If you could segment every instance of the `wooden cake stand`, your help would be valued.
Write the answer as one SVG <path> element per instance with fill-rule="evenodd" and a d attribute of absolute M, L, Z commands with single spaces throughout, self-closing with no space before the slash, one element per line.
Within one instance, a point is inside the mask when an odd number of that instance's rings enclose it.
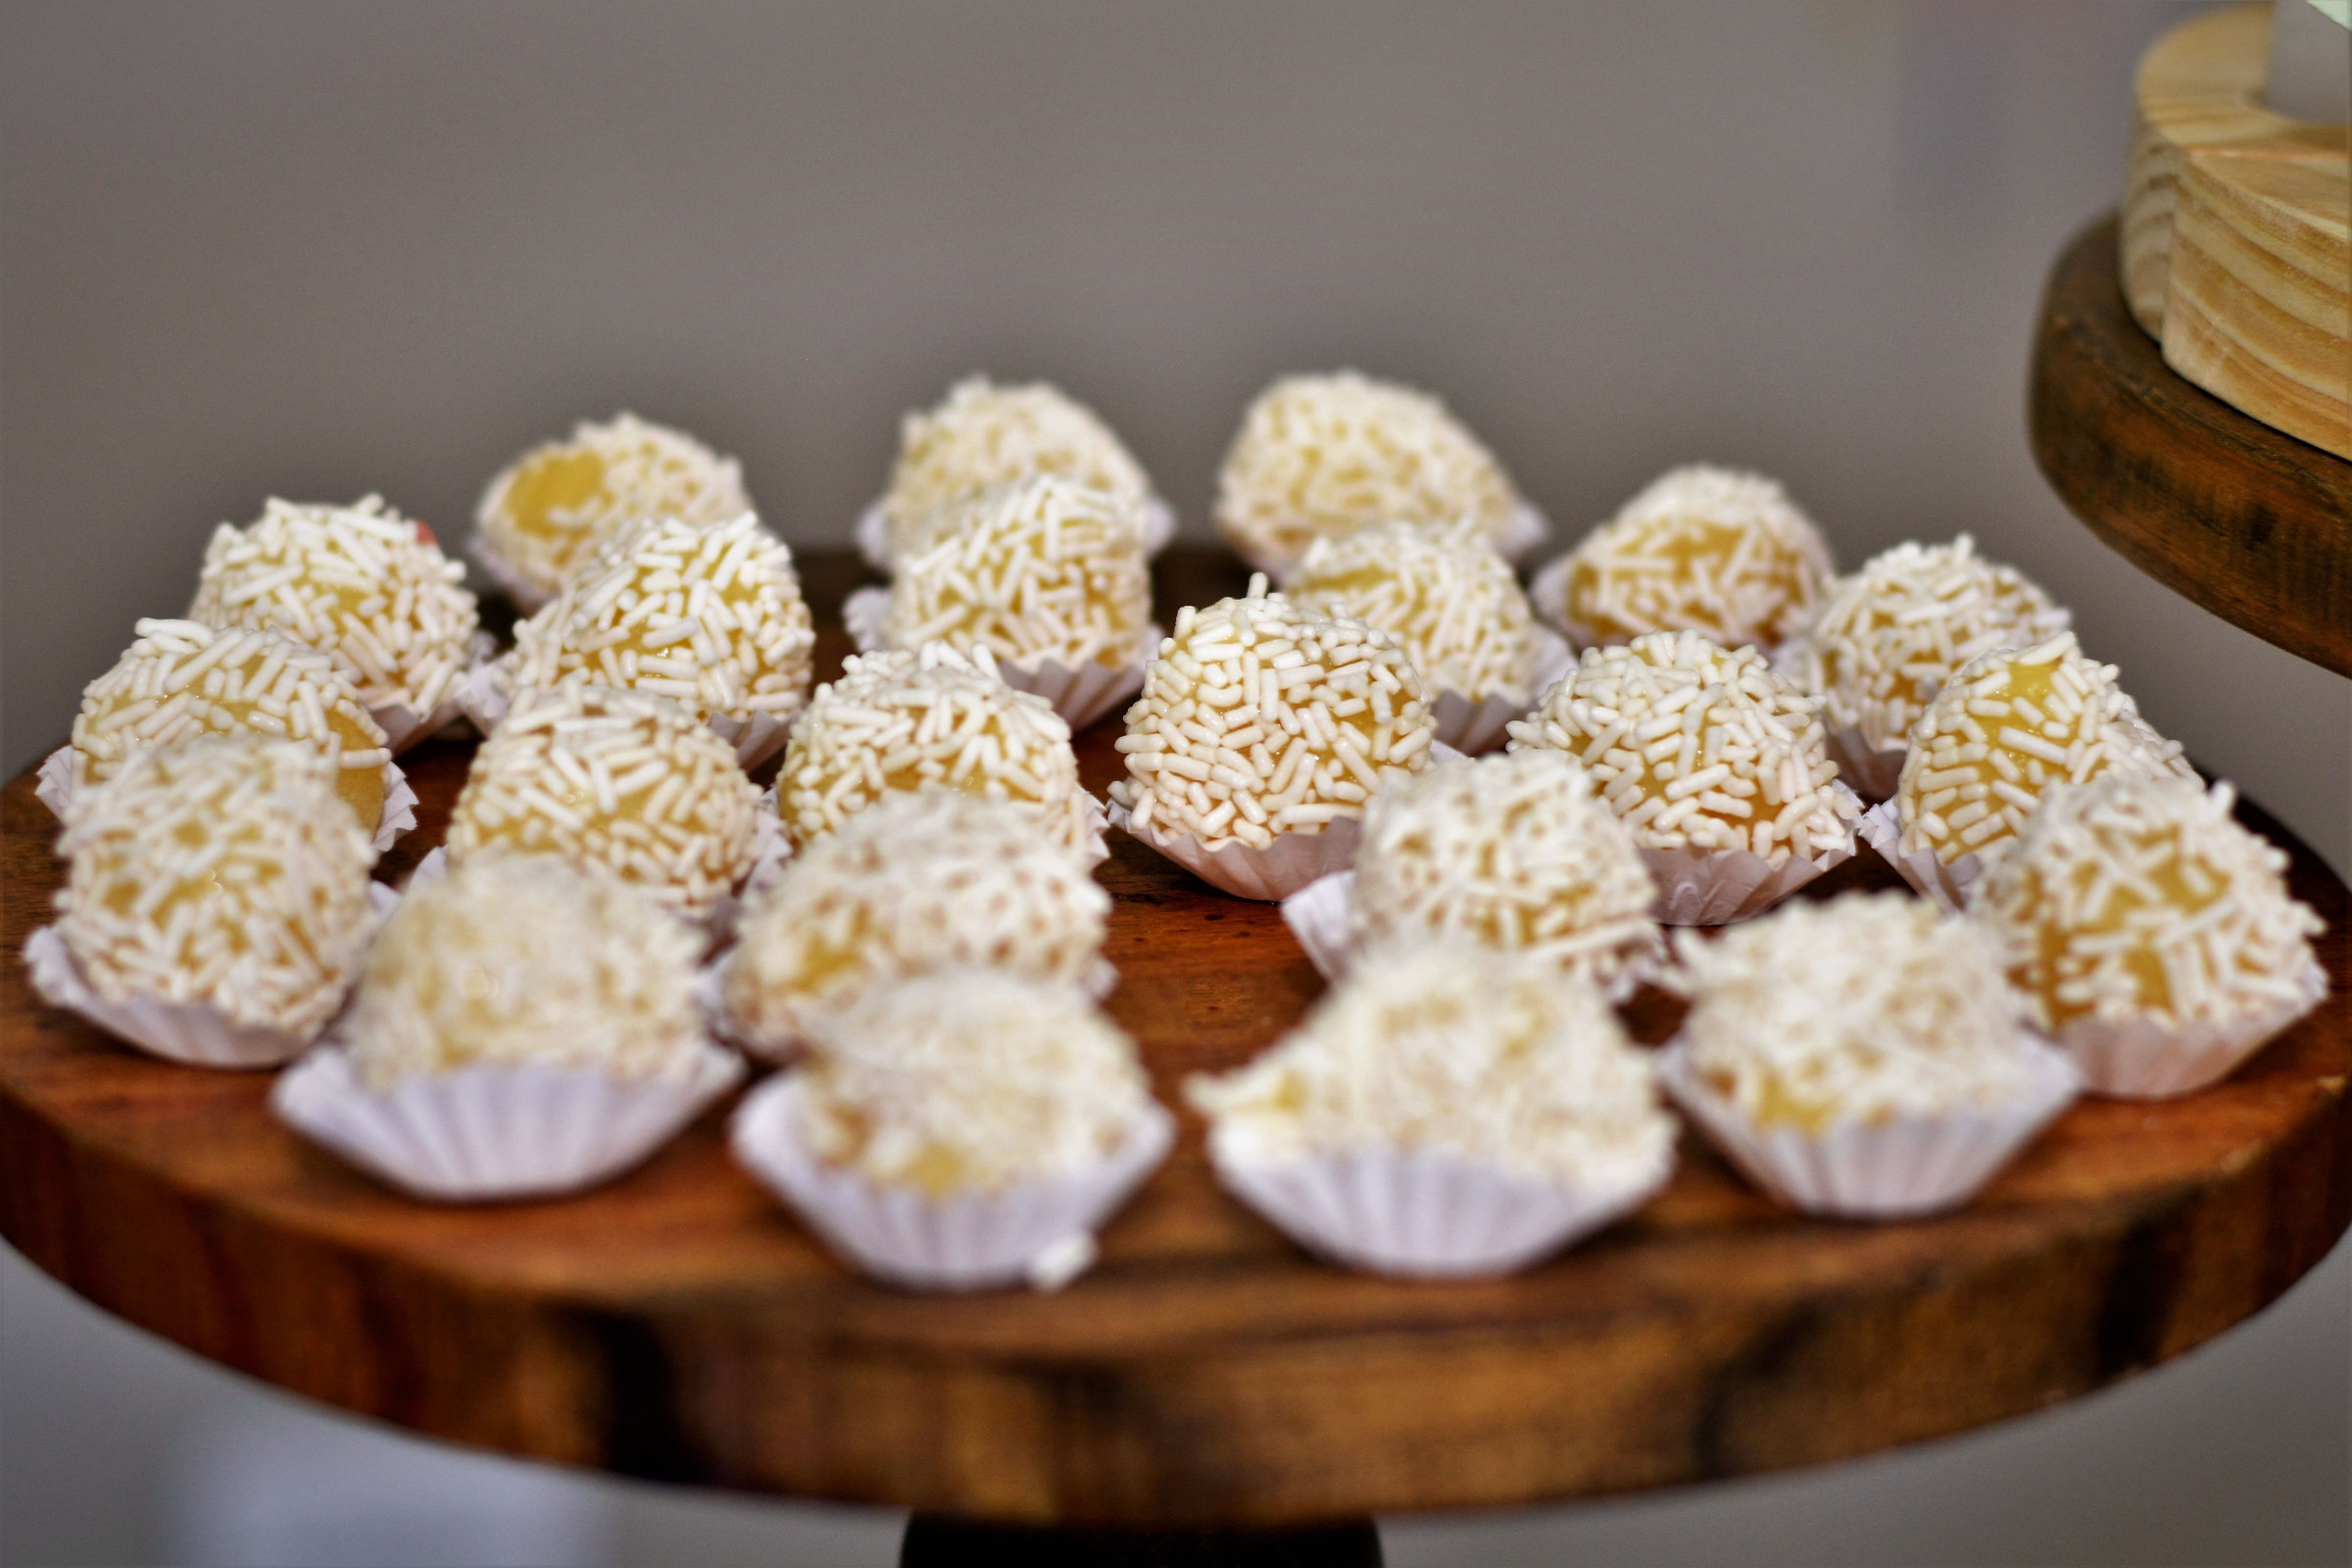
<path fill-rule="evenodd" d="M 2290 853 L 2293 890 L 2325 916 L 2328 1002 L 2222 1085 L 2177 1102 L 2082 1101 L 1963 1211 L 1928 1222 L 1858 1226 L 1797 1217 L 1763 1199 L 1691 1137 L 1670 1189 L 1637 1215 L 1552 1262 L 1503 1281 L 1418 1286 L 1354 1275 L 1305 1255 L 1216 1188 L 1192 1118 L 1174 1155 L 1103 1232 L 1102 1262 L 1060 1295 L 911 1296 L 850 1273 L 727 1157 L 720 1109 L 625 1179 L 567 1200 L 452 1208 L 404 1200 L 286 1131 L 266 1107 L 270 1074 L 195 1070 L 153 1060 L 36 1002 L 20 962 L 0 964 L 0 1235 L 95 1304 L 214 1360 L 309 1396 L 450 1442 L 637 1477 L 913 1507 L 907 1560 L 960 1560 L 993 1545 L 1034 1561 L 1085 1560 L 1117 1532 L 1124 1561 L 1377 1561 L 1370 1513 L 1528 1503 L 1810 1465 L 1958 1431 L 2072 1398 L 2185 1351 L 2265 1306 L 2325 1254 L 2352 1217 L 2352 1001 L 2348 1001 L 2346 888 L 2250 803 L 2240 816 Z M 1218 895 L 1133 841 L 1112 838 L 1110 956 L 1122 977 L 1108 1008 L 1138 1040 L 1165 1103 L 1188 1073 L 1236 1065 L 1282 1034 L 1323 987 L 1271 906 Z M 5 941 L 12 959 L 61 880 L 53 819 L 21 776 L 0 797 Z M 396 876 L 440 838 L 470 749 L 443 740 L 411 754 L 420 825 L 386 860 Z M 1161 604 L 1204 601 L 1234 586 L 1217 557 L 1181 552 L 1162 567 Z M 1115 721 L 1081 738 L 1089 785 L 1113 777 Z M 1867 850 L 1814 891 L 1894 885 Z M 1646 992 L 1632 1010 L 1642 1039 L 1663 1039 L 1677 1009 Z"/>

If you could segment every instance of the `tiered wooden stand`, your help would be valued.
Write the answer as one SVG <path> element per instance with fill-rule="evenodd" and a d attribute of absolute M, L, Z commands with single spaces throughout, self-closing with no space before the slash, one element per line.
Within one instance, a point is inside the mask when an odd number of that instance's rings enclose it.
<path fill-rule="evenodd" d="M 1061 1295 L 905 1296 L 849 1273 L 727 1158 L 718 1111 L 625 1180 L 566 1201 L 443 1208 L 406 1200 L 292 1136 L 267 1110 L 268 1075 L 197 1071 L 154 1061 L 37 1003 L 15 956 L 61 880 L 53 821 L 23 775 L 1 795 L 0 1234 L 54 1277 L 108 1310 L 225 1365 L 349 1410 L 460 1444 L 646 1478 L 914 1507 L 908 1561 L 994 1549 L 1035 1562 L 1119 1547 L 1128 1561 L 1377 1561 L 1369 1513 L 1538 1502 L 1808 1465 L 1942 1435 L 2069 1399 L 2187 1350 L 2263 1307 L 2325 1254 L 2352 1217 L 2352 1030 L 2345 887 L 2254 805 L 2240 815 L 2290 853 L 2294 890 L 2324 914 L 2330 1000 L 2224 1085 L 2174 1102 L 2082 1102 L 1963 1212 L 1925 1223 L 1868 1226 L 1801 1219 L 1774 1206 L 1690 1139 L 1672 1187 L 1636 1217 L 1551 1263 L 1507 1281 L 1418 1286 L 1361 1277 L 1309 1259 L 1217 1189 L 1192 1120 L 1174 1156 L 1104 1232 L 1102 1262 Z M 1186 1073 L 1238 1064 L 1286 1030 L 1322 987 L 1271 906 L 1222 897 L 1135 843 L 1114 838 L 1109 954 L 1123 979 L 1110 1001 L 1171 1105 Z M 411 756 L 421 825 L 387 859 L 395 877 L 440 837 L 470 748 L 437 741 Z M 1163 605 L 1210 599 L 1234 587 L 1219 557 L 1179 551 L 1162 568 Z M 1114 723 L 1082 737 L 1086 777 L 1099 790 L 1115 773 Z M 1815 890 L 1894 885 L 1867 852 Z M 1675 1005 L 1645 993 L 1633 1011 L 1646 1041 L 1670 1032 Z M 854 568 L 828 558 L 808 564 L 833 602 Z"/>

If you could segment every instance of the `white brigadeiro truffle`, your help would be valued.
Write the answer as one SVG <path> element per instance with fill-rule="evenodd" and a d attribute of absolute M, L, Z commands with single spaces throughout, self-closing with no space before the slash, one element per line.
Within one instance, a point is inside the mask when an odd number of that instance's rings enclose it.
<path fill-rule="evenodd" d="M 2166 741 L 2140 718 L 2135 705 L 2117 683 L 2118 668 L 2084 658 L 2070 631 L 2029 648 L 1995 650 L 1960 666 L 1914 725 L 1897 794 L 1902 854 L 1931 850 L 1946 865 L 1971 853 L 1989 858 L 2007 846 L 2054 783 L 2081 784 L 2110 772 L 2195 778 L 2176 743 Z"/>
<path fill-rule="evenodd" d="M 1260 574 L 1246 596 L 1179 612 L 1174 631 L 1148 667 L 1143 693 L 1126 713 L 1126 732 L 1117 743 L 1130 776 L 1109 787 L 1137 830 L 1192 835 L 1207 848 L 1234 841 L 1261 849 L 1286 832 L 1319 833 L 1336 818 L 1358 816 L 1384 782 L 1427 767 L 1435 720 L 1423 682 L 1395 637 L 1350 616 L 1324 616 L 1268 592 Z"/>
<path fill-rule="evenodd" d="M 574 681 L 524 697 L 476 752 L 451 817 L 446 850 L 454 865 L 492 850 L 558 856 L 573 865 L 627 880 L 663 907 L 690 915 L 705 915 L 752 870 L 760 799 L 728 746 L 677 706 L 659 697 Z"/>
<path fill-rule="evenodd" d="M 1316 539 L 1284 589 L 1291 602 L 1321 612 L 1349 614 L 1395 635 L 1431 691 L 1452 690 L 1475 701 L 1492 697 L 1528 702 L 1539 650 L 1538 632 L 1528 601 L 1509 564 L 1476 531 L 1392 521 L 1370 525 L 1339 538 Z"/>
<path fill-rule="evenodd" d="M 1442 937 L 1528 953 L 1605 987 L 1660 945 L 1649 911 L 1656 890 L 1628 830 L 1595 795 L 1590 775 L 1564 752 L 1539 749 L 1479 760 L 1449 760 L 1382 790 L 1367 808 L 1350 896 L 1350 936 L 1363 948 Z"/>
<path fill-rule="evenodd" d="M 371 839 L 381 822 L 390 754 L 357 688 L 331 657 L 276 631 L 253 628 L 217 629 L 194 621 L 143 619 L 136 623 L 137 639 L 109 672 L 87 685 L 72 734 L 74 791 L 107 780 L 136 755 L 175 747 L 207 734 L 253 734 L 295 741 L 318 752 L 334 769 L 334 789 Z"/>
<path fill-rule="evenodd" d="M 1832 729 L 1857 731 L 1872 750 L 1901 751 L 1911 729 L 1946 680 L 1963 664 L 1997 648 L 2036 646 L 2068 629 L 2072 616 L 2020 571 L 1977 555 L 1972 537 L 1962 534 L 1949 543 L 1930 546 L 1908 541 L 1870 560 L 1855 574 L 1836 580 L 1784 666 L 1805 689 L 1825 696 L 1824 719 Z"/>
<path fill-rule="evenodd" d="M 1044 699 L 1005 686 L 984 647 L 969 658 L 935 642 L 915 651 L 893 651 L 851 657 L 838 679 L 819 688 L 792 736 L 775 789 L 786 833 L 803 848 L 892 793 L 940 787 L 1021 805 L 1054 842 L 1078 855 L 1091 854 L 1099 836 L 1096 805 L 1081 787 L 1068 726 Z"/>
<path fill-rule="evenodd" d="M 1288 376 L 1267 387 L 1250 406 L 1221 470 L 1215 515 L 1219 530 L 1253 565 L 1284 569 L 1301 559 L 1313 540 L 1391 520 L 1433 526 L 1464 523 L 1491 545 L 1498 542 L 1523 502 L 1494 456 L 1432 395 L 1346 369 L 1337 373 Z"/>
<path fill-rule="evenodd" d="M 703 939 L 634 887 L 544 856 L 503 856 L 474 861 L 408 891 L 376 940 L 350 1013 L 337 1029 L 364 1083 L 379 1091 L 412 1076 L 478 1066 L 590 1068 L 632 1079 L 676 1077 L 690 1070 L 706 1041 L 692 985 Z"/>
<path fill-rule="evenodd" d="M 732 735 L 763 719 L 779 726 L 806 706 L 812 675 L 814 633 L 788 548 L 748 513 L 712 525 L 664 516 L 627 528 L 553 601 L 515 627 L 515 648 L 500 664 L 500 679 L 516 691 L 550 687 L 571 676 L 662 696 Z"/>
<path fill-rule="evenodd" d="M 1290 1036 L 1234 1073 L 1187 1080 L 1186 1098 L 1217 1125 L 1249 1128 L 1269 1159 L 1294 1159 L 1371 1149 L 1441 1152 L 1540 1180 L 1614 1185 L 1652 1169 L 1675 1139 L 1675 1121 L 1658 1103 L 1650 1060 L 1633 1046 L 1599 991 L 1533 956 L 1442 942 L 1385 951 L 1351 970 Z"/>
<path fill-rule="evenodd" d="M 1555 618 L 1581 647 L 1623 643 L 1649 632 L 1693 630 L 1728 648 L 1756 644 L 1770 650 L 1801 630 L 1836 565 L 1816 526 L 1774 480 L 1759 474 L 1703 465 L 1673 468 L 1646 487 L 1537 580 L 1537 607 Z"/>
<path fill-rule="evenodd" d="M 949 790 L 933 789 L 887 798 L 813 842 L 745 912 L 727 971 L 724 997 L 729 1014 L 751 1043 L 773 1054 L 803 1039 L 812 1018 L 874 986 L 946 969 L 983 966 L 1038 981 L 1085 985 L 1097 970 L 1109 904 L 1108 895 L 1018 807 Z"/>
<path fill-rule="evenodd" d="M 1793 854 L 1808 859 L 1849 845 L 1858 808 L 1852 795 L 1838 789 L 1815 700 L 1773 673 L 1754 646 L 1726 650 L 1694 632 L 1646 634 L 1628 644 L 1587 649 L 1574 671 L 1548 691 L 1534 715 L 1509 726 L 1512 751 L 1547 748 L 1570 754 L 1592 774 L 1601 797 L 1644 848 L 1751 852 L 1778 866 Z"/>
<path fill-rule="evenodd" d="M 2284 854 L 2232 819 L 2233 792 L 2225 784 L 2208 791 L 2183 778 L 2110 775 L 2084 787 L 2055 789 L 1987 874 L 1971 911 L 2003 941 L 2012 981 L 2024 992 L 2037 1026 L 2052 1035 L 2080 1017 L 2223 1023 L 2298 1002 L 2321 919 L 2286 891 Z"/>
<path fill-rule="evenodd" d="M 1049 383 L 998 384 L 981 375 L 958 381 L 937 407 L 905 416 L 899 451 L 882 504 L 889 554 L 894 560 L 919 550 L 964 519 L 939 512 L 947 504 L 978 491 L 1038 475 L 1051 475 L 1108 492 L 1126 509 L 1140 509 L 1151 499 L 1151 483 L 1142 467 L 1108 426 L 1092 411 Z"/>
<path fill-rule="evenodd" d="M 369 896 L 370 840 L 336 800 L 336 768 L 314 748 L 241 735 L 202 739 L 132 759 L 106 784 L 81 797 L 58 848 L 70 862 L 67 885 L 58 898 L 60 934 L 92 991 L 112 1003 L 151 997 L 175 1004 L 208 1004 L 237 1024 L 309 1037 L 336 1012 L 367 952 L 376 922 Z"/>
<path fill-rule="evenodd" d="M 1755 1123 L 1816 1134 L 1838 1125 L 1865 1125 L 2007 1102 L 2032 1086 L 2034 1067 L 2019 1033 L 2023 1002 L 2006 982 L 1998 948 L 1978 926 L 1903 893 L 1854 894 L 1821 902 L 1796 902 L 1707 941 L 1677 942 L 1693 1001 L 1681 1034 L 1694 1073 Z"/>
<path fill-rule="evenodd" d="M 909 650 L 936 639 L 961 648 L 984 643 L 999 662 L 1030 670 L 1049 661 L 1075 670 L 1093 662 L 1120 668 L 1140 663 L 1150 654 L 1151 579 L 1135 504 L 1111 492 L 1049 474 L 987 489 L 947 505 L 956 526 L 942 529 L 932 543 L 899 560 L 882 631 L 889 646 Z"/>
<path fill-rule="evenodd" d="M 223 522 L 209 543 L 188 618 L 217 627 L 268 625 L 335 658 L 370 710 L 405 708 L 421 719 L 443 706 L 469 660 L 478 620 L 474 596 L 463 586 L 465 566 L 448 559 L 420 526 L 370 495 L 348 507 L 298 504 L 271 498 L 259 520 L 242 529 Z"/>
<path fill-rule="evenodd" d="M 1126 1143 L 1152 1101 L 1133 1043 L 1075 988 L 983 970 L 955 970 L 867 989 L 852 1005 L 815 1021 L 813 1060 L 800 1072 L 803 1130 L 818 1159 L 885 1186 L 911 1188 L 933 1198 L 1001 1190 L 1025 1180 L 1074 1175 L 1099 1164 Z"/>
<path fill-rule="evenodd" d="M 579 422 L 567 440 L 536 446 L 492 480 L 477 509 L 477 539 L 533 605 L 556 593 L 626 525 L 660 515 L 699 524 L 722 522 L 754 510 L 735 460 L 721 458 L 690 435 L 622 414 L 607 423 Z"/>

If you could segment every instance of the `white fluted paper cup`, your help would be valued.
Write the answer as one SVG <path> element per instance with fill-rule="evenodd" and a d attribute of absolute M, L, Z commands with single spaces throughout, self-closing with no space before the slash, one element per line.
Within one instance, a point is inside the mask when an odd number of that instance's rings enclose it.
<path fill-rule="evenodd" d="M 1450 689 L 1440 690 L 1433 706 L 1437 741 L 1466 756 L 1482 756 L 1504 744 L 1507 724 L 1526 715 L 1544 693 L 1575 666 L 1576 657 L 1563 638 L 1546 626 L 1537 626 L 1538 656 L 1525 697 L 1489 696 L 1477 699 Z"/>
<path fill-rule="evenodd" d="M 1022 662 L 1000 659 L 995 662 L 996 672 L 1011 688 L 1045 698 L 1076 735 L 1141 690 L 1147 666 L 1144 659 L 1120 667 L 1092 662 L 1073 667 L 1048 658 Z M 890 605 L 891 589 L 867 586 L 852 593 L 843 604 L 843 621 L 858 653 L 870 653 L 888 646 L 884 629 Z M 1140 644 L 1147 651 L 1155 650 L 1165 635 L 1158 626 L 1148 626 Z"/>
<path fill-rule="evenodd" d="M 1809 858 L 1790 854 L 1777 865 L 1748 850 L 1724 851 L 1640 847 L 1641 855 L 1658 890 L 1651 917 L 1664 926 L 1716 926 L 1746 920 L 1764 913 L 1856 854 L 1856 829 L 1849 829 L 1844 843 Z M 1840 783 L 1833 786 L 1850 800 L 1852 794 Z"/>
<path fill-rule="evenodd" d="M 414 808 L 419 802 L 401 768 L 389 759 L 382 765 L 383 802 L 370 846 L 378 857 L 390 849 L 396 841 L 416 825 Z M 74 777 L 74 753 L 71 744 L 50 754 L 42 762 L 36 778 L 35 795 L 63 822 L 77 792 Z"/>
<path fill-rule="evenodd" d="M 387 746 L 396 757 L 420 742 L 439 733 L 466 713 L 458 694 L 459 684 L 464 680 L 466 670 L 453 680 L 442 701 L 429 710 L 421 712 L 409 705 L 396 703 L 370 707 L 370 717 L 385 732 Z M 495 653 L 496 645 L 488 633 L 477 630 L 469 641 L 467 671 L 487 662 Z"/>
<path fill-rule="evenodd" d="M 1702 1079 L 1679 1040 L 1660 1054 L 1659 1084 L 1731 1162 L 1766 1193 L 1800 1211 L 1852 1219 L 1895 1219 L 1931 1215 L 1964 1204 L 2030 1140 L 2077 1097 L 2082 1077 L 2069 1057 L 2021 1030 L 2033 1065 L 2030 1082 L 2014 1101 L 1993 1107 L 1959 1107 L 1939 1115 L 1899 1117 L 1876 1124 L 1838 1124 L 1814 1134 L 1791 1127 L 1762 1127 Z"/>
<path fill-rule="evenodd" d="M 555 597 L 555 592 L 536 587 L 478 528 L 468 538 L 465 553 L 501 591 L 505 593 L 525 616 L 534 612 Z"/>
<path fill-rule="evenodd" d="M 1674 1169 L 1671 1144 L 1648 1166 L 1612 1181 L 1596 1183 L 1548 1182 L 1443 1151 L 1376 1148 L 1303 1156 L 1269 1157 L 1249 1130 L 1221 1124 L 1211 1130 L 1207 1151 L 1222 1186 L 1306 1250 L 1358 1270 L 1413 1278 L 1465 1278 L 1507 1274 L 1539 1262 L 1635 1210 L 1664 1186 Z"/>
<path fill-rule="evenodd" d="M 877 499 L 861 513 L 853 528 L 853 539 L 866 565 L 887 575 L 895 570 L 888 547 L 888 529 L 883 500 Z M 1174 540 L 1178 521 L 1171 506 L 1159 496 L 1147 496 L 1141 507 L 1140 531 L 1142 549 L 1147 557 L 1156 557 Z"/>
<path fill-rule="evenodd" d="M 738 1160 L 789 1204 L 845 1262 L 889 1283 L 914 1290 L 978 1291 L 1021 1285 L 1057 1290 L 1090 1266 L 1096 1254 L 1094 1233 L 1164 1158 L 1174 1138 L 1174 1120 L 1161 1106 L 1149 1105 L 1121 1147 L 1095 1166 L 1071 1175 L 1026 1181 L 999 1191 L 973 1192 L 936 1199 L 911 1188 L 884 1186 L 824 1163 L 811 1152 L 802 1130 L 798 1075 L 787 1072 L 751 1094 L 735 1115 L 731 1141 Z"/>
<path fill-rule="evenodd" d="M 1347 977 L 1357 952 L 1352 933 L 1352 893 L 1355 873 L 1351 869 L 1324 876 L 1281 901 L 1282 917 L 1319 974 L 1333 984 Z M 1624 1003 L 1653 970 L 1661 946 L 1644 922 L 1647 941 L 1624 943 L 1625 949 L 1648 948 L 1648 953 L 1631 951 L 1603 988 L 1611 1003 Z"/>
<path fill-rule="evenodd" d="M 698 1049 L 685 1074 L 635 1080 L 593 1068 L 547 1066 L 478 1066 L 410 1077 L 381 1092 L 363 1083 L 345 1050 L 330 1042 L 289 1069 L 271 1090 L 272 1108 L 296 1130 L 389 1184 L 419 1198 L 452 1201 L 498 1200 L 559 1195 L 600 1184 L 640 1163 L 737 1081 L 744 1069 L 740 1057 L 706 1043 Z"/>
<path fill-rule="evenodd" d="M 1323 877 L 1351 866 L 1361 838 L 1361 820 L 1353 816 L 1335 817 L 1318 832 L 1292 831 L 1277 835 L 1262 849 L 1233 841 L 1209 848 L 1190 833 L 1163 834 L 1154 826 L 1136 827 L 1126 808 L 1114 801 L 1107 807 L 1108 822 L 1222 891 L 1259 902 L 1279 902 Z"/>
<path fill-rule="evenodd" d="M 1828 757 L 1838 767 L 1838 775 L 1866 805 L 1875 806 L 1895 796 L 1908 749 L 1900 746 L 1890 750 L 1873 747 L 1859 729 L 1831 728 L 1826 737 Z"/>
<path fill-rule="evenodd" d="M 1898 804 L 1891 798 L 1871 808 L 1857 823 L 1857 834 L 1883 858 L 1915 892 L 1934 901 L 1948 913 L 1963 912 L 1984 871 L 1984 858 L 1972 852 L 1947 864 L 1939 859 L 1932 848 L 1911 852 L 1902 851 Z"/>
<path fill-rule="evenodd" d="M 2076 1062 L 2088 1092 L 2110 1097 L 2145 1099 L 2166 1098 L 2192 1093 L 2221 1080 L 2326 999 L 2329 985 L 2326 970 L 2314 959 L 2294 975 L 2292 996 L 2231 1019 L 2172 1022 L 2146 1017 L 2116 1018 L 2077 1017 L 2059 1030 L 2054 1043 Z"/>

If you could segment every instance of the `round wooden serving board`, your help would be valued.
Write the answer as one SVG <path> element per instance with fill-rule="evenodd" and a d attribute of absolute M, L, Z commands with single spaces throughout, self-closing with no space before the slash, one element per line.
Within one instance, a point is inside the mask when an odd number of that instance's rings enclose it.
<path fill-rule="evenodd" d="M 1871 1226 L 1808 1221 L 1774 1207 L 1690 1138 L 1671 1189 L 1636 1216 L 1546 1266 L 1498 1282 L 1415 1286 L 1354 1275 L 1308 1258 L 1215 1187 L 1192 1119 L 1175 1154 L 1104 1231 L 1102 1261 L 1063 1294 L 899 1295 L 848 1272 L 728 1159 L 716 1111 L 635 1174 L 567 1201 L 441 1208 L 403 1200 L 285 1131 L 266 1109 L 269 1075 L 187 1070 L 142 1056 L 33 999 L 19 961 L 0 969 L 0 1234 L 62 1282 L 117 1314 L 256 1378 L 429 1435 L 521 1455 L 643 1476 L 1019 1521 L 1260 1526 L 1387 1511 L 1527 1502 L 1812 1464 L 1952 1432 L 2070 1398 L 2183 1351 L 2260 1309 L 2325 1254 L 2352 1215 L 2345 888 L 2259 810 L 2243 816 L 2291 851 L 2295 890 L 2328 919 L 2328 1003 L 2221 1087 L 2176 1102 L 2082 1102 L 1964 1211 L 1933 1222 Z M 1323 988 L 1272 907 L 1217 895 L 1132 841 L 1113 838 L 1110 1009 L 1136 1037 L 1169 1104 L 1186 1073 L 1237 1064 L 1280 1035 Z M 0 798 L 6 946 L 13 958 L 60 881 L 52 819 L 22 776 Z M 438 839 L 469 751 L 441 741 L 411 755 L 422 824 L 388 860 L 397 873 Z M 1163 604 L 1215 596 L 1220 566 L 1182 552 L 1163 570 Z M 1114 775 L 1113 723 L 1082 738 L 1090 785 Z M 1867 851 L 1819 891 L 1892 883 Z M 1644 996 L 1634 1021 L 1654 1042 L 1675 1020 L 1664 999 Z"/>

